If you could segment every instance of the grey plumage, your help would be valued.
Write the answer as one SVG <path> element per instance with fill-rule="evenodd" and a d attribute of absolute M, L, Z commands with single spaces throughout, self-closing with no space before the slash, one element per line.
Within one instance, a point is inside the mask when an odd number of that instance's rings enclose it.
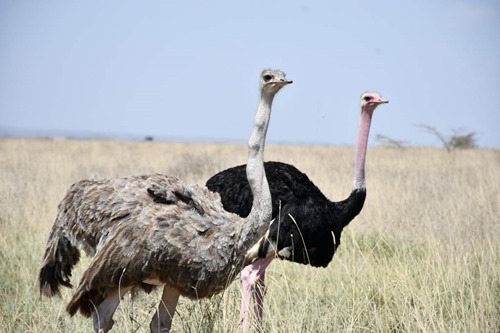
<path fill-rule="evenodd" d="M 150 327 L 152 332 L 168 332 L 178 299 L 180 295 L 195 299 L 211 296 L 225 289 L 241 269 L 246 251 L 264 234 L 271 216 L 271 198 L 263 167 L 263 155 L 272 102 L 275 95 L 284 85 L 290 83 L 280 71 L 264 70 L 261 76 L 261 99 L 250 138 L 247 177 L 254 193 L 254 203 L 247 219 L 224 210 L 218 194 L 211 192 L 205 187 L 185 184 L 177 178 L 158 174 L 98 180 L 82 180 L 72 185 L 59 206 L 59 212 L 48 241 L 39 279 L 41 293 L 49 297 L 59 294 L 59 285 L 70 286 L 71 269 L 79 260 L 78 247 L 93 258 L 70 302 L 66 308 L 72 316 L 78 311 L 87 316 L 93 315 L 95 332 L 108 332 L 113 325 L 112 316 L 122 296 L 133 288 L 141 288 L 148 292 L 156 285 L 164 285 L 164 291 L 159 308 L 152 320 Z"/>

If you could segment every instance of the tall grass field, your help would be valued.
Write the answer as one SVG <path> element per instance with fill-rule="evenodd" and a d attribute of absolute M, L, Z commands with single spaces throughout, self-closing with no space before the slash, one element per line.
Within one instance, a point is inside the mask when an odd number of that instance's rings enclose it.
<path fill-rule="evenodd" d="M 344 231 L 341 245 L 328 268 L 317 268 L 276 260 L 269 267 L 266 277 L 268 288 L 266 297 L 264 331 L 273 333 L 360 332 L 455 332 L 500 333 L 500 151 L 487 149 L 459 150 L 448 152 L 443 149 L 370 147 L 367 157 L 367 198 L 363 210 Z M 83 178 L 97 178 L 156 173 L 175 175 L 187 182 L 204 184 L 211 175 L 228 167 L 246 163 L 246 145 L 108 141 L 45 140 L 41 139 L 0 139 L 0 332 L 88 332 L 92 330 L 91 320 L 78 314 L 71 319 L 64 310 L 73 290 L 64 288 L 61 298 L 40 298 L 37 276 L 48 235 L 55 218 L 58 204 L 71 184 Z M 353 180 L 354 149 L 349 147 L 289 146 L 267 145 L 265 158 L 293 164 L 306 173 L 331 200 L 342 200 L 350 194 Z M 206 300 L 194 301 L 181 297 L 171 332 L 236 332 L 241 291 L 238 279 L 223 293 Z M 149 332 L 149 323 L 161 296 L 159 290 L 150 294 L 138 293 L 135 297 L 125 296 L 116 312 L 113 332 Z M 73 272 L 72 283 L 76 284 L 90 260 L 84 257 Z M 252 318 L 252 331 L 257 331 Z"/>

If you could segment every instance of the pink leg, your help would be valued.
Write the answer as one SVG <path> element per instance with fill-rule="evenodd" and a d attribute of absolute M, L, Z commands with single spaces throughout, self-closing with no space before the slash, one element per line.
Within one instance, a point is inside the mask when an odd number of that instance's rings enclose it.
<path fill-rule="evenodd" d="M 248 265 L 241 271 L 242 289 L 242 300 L 240 306 L 240 310 L 239 325 L 242 332 L 246 333 L 248 325 L 249 310 L 252 284 L 251 281 L 252 265 Z"/>
<path fill-rule="evenodd" d="M 108 294 L 104 301 L 97 305 L 96 309 L 93 314 L 93 324 L 95 333 L 106 333 L 111 329 L 114 324 L 114 320 L 112 318 L 115 311 L 119 304 L 121 299 L 132 288 L 128 287 L 129 288 L 120 288 L 113 291 Z"/>
<path fill-rule="evenodd" d="M 162 298 L 159 305 L 158 309 L 152 319 L 150 325 L 150 331 L 153 333 L 168 333 L 170 330 L 175 311 L 178 301 L 180 294 L 176 289 L 169 286 L 165 285 L 163 291 Z"/>
<path fill-rule="evenodd" d="M 242 300 L 240 310 L 240 314 L 239 323 L 240 329 L 243 333 L 247 333 L 249 315 L 250 299 L 252 292 L 256 292 L 255 308 L 254 308 L 259 327 L 261 327 L 263 319 L 263 304 L 265 292 L 265 283 L 264 285 L 265 270 L 267 267 L 275 257 L 274 256 L 270 256 L 264 259 L 259 259 L 244 268 L 241 273 L 242 285 Z M 255 285 L 258 284 L 257 292 L 255 286 Z"/>
<path fill-rule="evenodd" d="M 255 302 L 254 305 L 254 311 L 256 318 L 258 327 L 261 328 L 263 324 L 263 309 L 264 297 L 266 293 L 265 276 L 265 269 L 263 269 L 261 275 L 256 278 L 254 289 L 254 294 L 253 292 Z"/>

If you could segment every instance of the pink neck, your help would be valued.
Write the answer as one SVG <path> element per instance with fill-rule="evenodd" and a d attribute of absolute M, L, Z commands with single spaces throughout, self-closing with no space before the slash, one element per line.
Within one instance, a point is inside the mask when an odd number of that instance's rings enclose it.
<path fill-rule="evenodd" d="M 354 181 L 354 189 L 366 189 L 365 176 L 365 161 L 367 149 L 369 133 L 370 129 L 373 110 L 362 110 L 360 122 L 357 142 L 356 149 L 355 170 Z"/>

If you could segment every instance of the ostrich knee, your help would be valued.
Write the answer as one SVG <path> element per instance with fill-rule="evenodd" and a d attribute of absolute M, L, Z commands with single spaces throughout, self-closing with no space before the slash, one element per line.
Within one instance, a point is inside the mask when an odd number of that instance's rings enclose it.
<path fill-rule="evenodd" d="M 256 263 L 255 278 L 254 294 L 255 300 L 254 310 L 257 321 L 258 327 L 262 327 L 263 321 L 263 314 L 264 298 L 267 291 L 267 288 L 265 284 L 265 272 L 267 268 L 275 257 L 274 255 L 271 255 L 266 258 L 258 260 Z"/>
<path fill-rule="evenodd" d="M 103 320 L 100 319 L 98 314 L 96 313 L 98 312 L 94 312 L 93 317 L 93 319 L 94 333 L 106 333 L 111 330 L 115 323 L 113 319 L 111 318 L 104 323 Z"/>
<path fill-rule="evenodd" d="M 125 294 L 132 289 L 128 287 L 126 288 L 119 288 L 110 292 L 107 296 L 96 308 L 92 315 L 93 319 L 94 333 L 104 333 L 108 332 L 112 328 L 114 324 L 114 320 L 112 318 L 115 311 L 119 304 L 121 299 Z"/>

